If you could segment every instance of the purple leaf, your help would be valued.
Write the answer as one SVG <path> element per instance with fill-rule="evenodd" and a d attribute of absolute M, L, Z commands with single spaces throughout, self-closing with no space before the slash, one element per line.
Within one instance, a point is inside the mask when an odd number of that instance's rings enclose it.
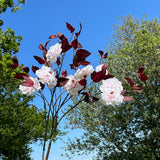
<path fill-rule="evenodd" d="M 101 57 L 103 56 L 104 52 L 100 50 L 97 51 L 100 53 Z"/>
<path fill-rule="evenodd" d="M 105 53 L 101 58 L 101 59 L 106 58 L 108 57 L 108 53 Z"/>
<path fill-rule="evenodd" d="M 73 29 L 73 26 L 66 22 L 66 23 L 68 30 L 70 30 L 71 33 L 73 33 L 75 29 L 74 27 Z"/>
<path fill-rule="evenodd" d="M 83 80 L 79 80 L 78 83 L 83 86 L 86 86 L 87 82 L 87 80 L 85 79 L 81 79 Z"/>
<path fill-rule="evenodd" d="M 147 75 L 141 73 L 139 74 L 138 75 L 141 81 L 146 81 L 148 79 Z"/>
<path fill-rule="evenodd" d="M 86 66 L 91 63 L 87 61 L 82 61 L 81 60 L 80 65 L 85 66 Z"/>
<path fill-rule="evenodd" d="M 41 64 L 45 64 L 45 60 L 43 58 L 36 56 L 33 57 Z"/>
<path fill-rule="evenodd" d="M 27 73 L 29 73 L 29 67 L 25 67 L 25 65 L 22 69 Z"/>
<path fill-rule="evenodd" d="M 78 46 L 78 42 L 76 38 L 75 40 L 72 41 L 71 44 L 74 49 L 75 50 L 76 50 Z"/>
<path fill-rule="evenodd" d="M 77 38 L 80 34 L 82 29 L 82 24 L 80 22 L 80 29 L 78 33 L 75 33 L 75 35 Z"/>
<path fill-rule="evenodd" d="M 37 70 L 38 70 L 40 69 L 36 66 L 32 66 L 32 70 L 35 74 Z"/>
<path fill-rule="evenodd" d="M 65 78 L 67 75 L 67 71 L 65 70 L 66 71 L 62 71 L 61 76 Z"/>
<path fill-rule="evenodd" d="M 144 89 L 144 87 L 140 86 L 134 86 L 133 89 L 138 92 Z"/>
<path fill-rule="evenodd" d="M 44 50 L 46 48 L 41 44 L 39 44 L 39 49 Z"/>
<path fill-rule="evenodd" d="M 58 37 L 54 34 L 50 36 L 49 35 L 49 39 L 56 39 Z"/>
<path fill-rule="evenodd" d="M 57 80 L 57 87 L 61 87 L 65 85 L 68 81 L 70 79 L 63 77 L 58 77 Z"/>
<path fill-rule="evenodd" d="M 58 57 L 56 61 L 57 65 L 60 65 L 61 64 L 60 59 L 60 57 Z"/>
<path fill-rule="evenodd" d="M 19 79 L 24 79 L 24 76 L 29 76 L 27 74 L 23 73 L 17 73 L 14 77 L 14 78 Z"/>
<path fill-rule="evenodd" d="M 137 73 L 139 73 L 137 74 L 143 73 L 144 69 L 144 68 L 145 67 L 141 66 L 138 71 Z"/>
<path fill-rule="evenodd" d="M 125 78 L 130 84 L 131 88 L 132 87 L 134 86 L 134 82 L 129 78 Z"/>
<path fill-rule="evenodd" d="M 80 56 L 83 60 L 84 57 L 84 59 L 90 55 L 91 53 L 84 49 L 80 49 L 76 51 L 76 54 L 79 58 Z"/>

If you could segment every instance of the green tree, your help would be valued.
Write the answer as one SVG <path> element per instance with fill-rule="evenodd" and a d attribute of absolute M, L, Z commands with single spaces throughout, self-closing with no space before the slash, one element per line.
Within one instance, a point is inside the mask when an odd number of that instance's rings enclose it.
<path fill-rule="evenodd" d="M 36 107 L 29 103 L 33 100 L 33 96 L 25 96 L 20 93 L 18 88 L 19 82 L 13 78 L 15 74 L 20 72 L 20 69 L 16 69 L 14 70 L 9 67 L 12 63 L 12 55 L 18 53 L 19 49 L 20 42 L 22 38 L 21 36 L 16 36 L 13 30 L 9 28 L 4 32 L 0 27 L 0 86 L 0 142 L 0 159 L 11 160 L 31 160 L 30 156 L 31 150 L 28 145 L 44 137 L 44 117 L 43 113 L 39 113 Z M 5 11 L 7 6 L 14 7 L 14 3 L 9 5 L 11 1 L 2 0 L 2 4 L 0 1 L 0 11 L 1 13 Z"/>
<path fill-rule="evenodd" d="M 68 142 L 68 150 L 72 153 L 79 152 L 83 154 L 85 153 L 92 152 L 97 153 L 96 159 L 101 160 L 113 159 L 114 160 L 158 160 L 160 157 L 160 101 L 160 89 L 159 85 L 160 81 L 160 40 L 160 21 L 156 18 L 152 20 L 149 20 L 145 17 L 139 20 L 129 15 L 129 16 L 119 18 L 120 24 L 114 26 L 114 33 L 109 43 L 106 48 L 106 51 L 110 54 L 106 61 L 102 61 L 109 66 L 108 70 L 121 80 L 125 89 L 128 91 L 133 91 L 134 100 L 128 103 L 124 103 L 119 106 L 104 106 L 99 103 L 92 104 L 85 103 L 79 106 L 68 118 L 73 127 L 83 128 L 85 132 L 81 139 L 77 139 Z M 137 72 L 140 66 L 144 66 L 144 73 L 148 76 L 148 80 L 144 83 L 140 81 L 140 85 L 144 87 L 143 92 L 136 92 L 124 78 L 129 77 L 135 82 L 139 81 Z M 95 86 L 91 89 L 91 93 L 97 92 L 97 86 Z"/>

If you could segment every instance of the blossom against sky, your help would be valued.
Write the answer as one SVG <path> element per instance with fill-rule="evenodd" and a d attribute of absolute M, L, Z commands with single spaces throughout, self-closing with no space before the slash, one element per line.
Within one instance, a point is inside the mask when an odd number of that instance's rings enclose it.
<path fill-rule="evenodd" d="M 113 25 L 118 23 L 117 17 L 125 16 L 129 14 L 141 18 L 145 13 L 149 19 L 159 17 L 160 13 L 160 9 L 159 8 L 160 4 L 160 0 L 93 0 L 83 0 L 79 1 L 73 0 L 28 0 L 26 4 L 22 6 L 23 9 L 15 14 L 7 12 L 2 15 L 2 19 L 4 20 L 4 24 L 3 29 L 10 27 L 11 29 L 15 30 L 17 35 L 21 35 L 23 39 L 21 43 L 20 51 L 17 55 L 20 62 L 30 67 L 30 69 L 32 65 L 37 65 L 37 63 L 33 56 L 34 55 L 42 56 L 42 54 L 38 47 L 40 43 L 44 44 L 48 39 L 49 36 L 58 32 L 64 33 L 69 38 L 70 34 L 66 27 L 66 22 L 70 23 L 71 25 L 75 27 L 78 32 L 80 22 L 82 25 L 82 31 L 79 40 L 83 47 L 91 53 L 90 60 L 89 60 L 94 67 L 98 65 L 98 50 L 104 50 L 109 37 L 113 34 Z M 55 160 L 68 160 L 65 158 L 61 158 L 59 155 L 65 151 L 59 148 L 65 146 L 59 140 L 51 153 L 50 160 L 53 155 Z M 41 147 L 35 146 L 34 147 L 35 152 L 31 155 L 37 160 L 41 159 L 41 154 L 42 150 Z M 72 131 L 68 136 L 76 137 L 78 131 Z M 75 160 L 86 159 L 81 157 L 79 159 L 77 156 Z M 57 42 L 52 41 L 51 45 Z M 68 66 L 64 66 L 64 68 L 68 69 Z M 89 156 L 86 160 L 90 160 Z M 66 137 L 63 138 L 66 140 Z M 56 149 L 56 153 L 54 152 Z"/>

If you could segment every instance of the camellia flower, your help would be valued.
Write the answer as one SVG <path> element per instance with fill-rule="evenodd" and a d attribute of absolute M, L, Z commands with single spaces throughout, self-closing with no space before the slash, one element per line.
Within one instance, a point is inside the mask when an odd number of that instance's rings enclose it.
<path fill-rule="evenodd" d="M 123 89 L 122 83 L 116 78 L 114 77 L 115 78 L 111 78 L 104 80 L 102 80 L 102 85 L 100 87 L 101 93 L 102 91 L 101 96 L 101 100 L 103 104 L 108 105 L 118 105 L 122 103 L 124 98 L 121 94 L 121 93 Z"/>
<path fill-rule="evenodd" d="M 78 95 L 78 92 L 84 88 L 84 86 L 77 82 L 79 81 L 72 75 L 69 75 L 67 78 L 69 79 L 67 83 L 63 86 L 63 89 L 67 91 L 70 95 Z"/>
<path fill-rule="evenodd" d="M 44 65 L 43 67 L 42 65 L 42 68 L 36 71 L 36 75 L 37 75 L 41 83 L 42 82 L 44 84 L 48 84 L 49 88 L 54 88 L 52 87 L 56 86 L 57 82 L 56 73 L 51 67 L 48 67 Z"/>
<path fill-rule="evenodd" d="M 57 43 L 55 45 L 51 46 L 49 50 L 48 50 L 46 55 L 47 61 L 50 61 L 48 62 L 53 63 L 57 61 L 57 57 L 60 57 L 62 51 L 61 44 Z"/>
<path fill-rule="evenodd" d="M 90 74 L 91 76 L 91 72 L 92 74 L 94 70 L 92 66 L 93 65 L 88 65 L 84 68 L 80 69 L 78 69 L 74 75 L 75 78 L 78 79 L 84 79 L 88 77 Z"/>
<path fill-rule="evenodd" d="M 20 85 L 19 88 L 23 95 L 24 94 L 31 95 L 35 93 L 35 91 L 39 91 L 41 88 L 40 84 L 37 78 L 30 77 L 28 78 L 32 81 L 30 82 L 33 82 L 33 84 L 25 86 L 26 85 Z"/>

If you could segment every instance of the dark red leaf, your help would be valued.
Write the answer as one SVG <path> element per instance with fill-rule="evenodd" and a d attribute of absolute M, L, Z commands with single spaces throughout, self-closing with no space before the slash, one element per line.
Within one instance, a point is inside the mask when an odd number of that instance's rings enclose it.
<path fill-rule="evenodd" d="M 87 61 L 82 61 L 81 60 L 80 65 L 85 66 L 86 66 L 91 63 Z"/>
<path fill-rule="evenodd" d="M 84 57 L 84 59 L 90 55 L 91 53 L 84 49 L 80 49 L 76 51 L 76 54 L 79 58 L 80 56 L 83 60 Z"/>
<path fill-rule="evenodd" d="M 123 102 L 124 101 L 131 101 L 135 99 L 129 96 L 124 96 Z"/>
<path fill-rule="evenodd" d="M 43 90 L 45 88 L 45 84 L 44 84 L 40 82 L 41 90 Z"/>
<path fill-rule="evenodd" d="M 73 26 L 66 22 L 66 23 L 68 30 L 70 30 L 71 33 L 73 33 L 75 29 L 74 27 L 73 29 Z"/>
<path fill-rule="evenodd" d="M 65 37 L 63 37 L 61 44 L 62 42 L 62 51 L 63 53 L 67 51 L 71 48 L 72 48 L 72 45 L 70 45 L 67 38 Z"/>
<path fill-rule="evenodd" d="M 77 48 L 82 48 L 82 46 L 78 41 Z"/>
<path fill-rule="evenodd" d="M 25 65 L 22 69 L 27 73 L 29 73 L 29 67 L 25 67 Z"/>
<path fill-rule="evenodd" d="M 71 69 L 76 69 L 76 66 L 74 64 L 70 64 Z"/>
<path fill-rule="evenodd" d="M 97 51 L 100 53 L 101 57 L 103 56 L 104 52 L 100 50 Z"/>
<path fill-rule="evenodd" d="M 76 38 L 75 40 L 72 41 L 71 44 L 74 49 L 75 50 L 76 50 L 78 46 L 78 42 Z"/>
<path fill-rule="evenodd" d="M 50 36 L 49 35 L 49 39 L 54 39 L 58 37 L 54 34 Z"/>
<path fill-rule="evenodd" d="M 145 67 L 141 66 L 138 71 L 138 74 L 143 73 L 144 69 L 144 68 Z"/>
<path fill-rule="evenodd" d="M 32 66 L 32 70 L 35 74 L 37 70 L 38 70 L 40 69 L 36 66 Z"/>
<path fill-rule="evenodd" d="M 16 63 L 15 63 L 11 65 L 10 64 L 10 68 L 14 69 L 18 67 L 20 65 Z"/>
<path fill-rule="evenodd" d="M 148 79 L 147 75 L 141 73 L 139 74 L 138 75 L 141 80 L 142 81 L 146 81 Z"/>
<path fill-rule="evenodd" d="M 103 76 L 104 81 L 105 80 L 111 78 L 113 78 L 115 76 L 109 73 L 108 74 Z"/>
<path fill-rule="evenodd" d="M 68 81 L 70 79 L 63 77 L 58 77 L 57 80 L 57 87 L 61 87 L 65 85 Z"/>
<path fill-rule="evenodd" d="M 62 71 L 61 76 L 65 78 L 67 75 L 67 71 L 65 70 L 66 71 Z"/>
<path fill-rule="evenodd" d="M 57 35 L 60 40 L 62 40 L 64 38 L 64 34 L 63 34 L 59 32 L 58 31 Z"/>
<path fill-rule="evenodd" d="M 14 77 L 14 78 L 19 79 L 24 79 L 24 76 L 29 76 L 27 74 L 23 73 L 17 73 Z"/>
<path fill-rule="evenodd" d="M 44 50 L 46 48 L 41 44 L 39 44 L 39 49 Z"/>
<path fill-rule="evenodd" d="M 45 45 L 45 49 L 47 52 L 46 46 L 47 48 L 47 46 L 50 41 L 50 40 L 46 42 Z"/>
<path fill-rule="evenodd" d="M 61 64 L 60 59 L 60 57 L 58 57 L 56 61 L 57 65 L 60 65 Z"/>
<path fill-rule="evenodd" d="M 133 88 L 134 90 L 139 92 L 140 91 L 144 89 L 144 87 L 138 86 L 134 86 Z"/>
<path fill-rule="evenodd" d="M 77 54 L 76 54 L 73 59 L 73 65 L 76 67 L 78 67 L 82 61 L 86 60 L 81 58 L 82 57 L 77 56 Z"/>
<path fill-rule="evenodd" d="M 104 75 L 102 70 L 98 72 L 96 72 L 94 71 L 91 75 L 91 80 L 92 78 L 93 82 L 97 82 L 101 81 Z"/>
<path fill-rule="evenodd" d="M 108 53 L 106 53 L 100 58 L 104 59 L 102 58 L 107 58 L 108 57 Z"/>
<path fill-rule="evenodd" d="M 131 88 L 132 87 L 134 86 L 134 82 L 129 78 L 125 78 L 130 84 Z"/>
<path fill-rule="evenodd" d="M 12 60 L 14 64 L 18 64 L 18 60 L 17 56 L 13 56 L 12 59 Z"/>
<path fill-rule="evenodd" d="M 87 102 L 89 102 L 89 98 L 90 94 L 89 92 L 82 92 L 81 94 L 85 95 L 84 101 Z"/>
<path fill-rule="evenodd" d="M 85 79 L 81 79 L 83 80 L 79 80 L 78 83 L 83 86 L 86 86 L 87 82 L 87 80 Z"/>
<path fill-rule="evenodd" d="M 80 34 L 82 29 L 82 24 L 80 22 L 80 29 L 78 33 L 75 33 L 75 35 L 77 38 Z"/>
<path fill-rule="evenodd" d="M 45 64 L 45 60 L 43 58 L 36 56 L 33 57 L 41 64 Z"/>

